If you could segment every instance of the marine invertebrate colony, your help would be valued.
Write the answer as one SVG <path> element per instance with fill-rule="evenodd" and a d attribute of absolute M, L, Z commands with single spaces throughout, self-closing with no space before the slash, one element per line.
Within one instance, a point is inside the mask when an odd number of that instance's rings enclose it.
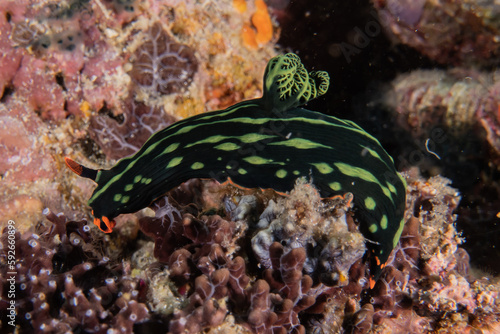
<path fill-rule="evenodd" d="M 288 54 L 270 59 L 264 75 L 264 93 L 262 98 L 241 102 L 224 110 L 207 113 L 183 120 L 153 135 L 136 155 L 122 160 L 110 170 L 94 170 L 81 166 L 67 157 L 66 163 L 76 174 L 95 180 L 98 185 L 89 201 L 95 218 L 94 222 L 102 231 L 110 233 L 115 224 L 113 220 L 118 214 L 135 212 L 145 207 L 168 190 L 191 178 L 210 178 L 248 188 L 271 188 L 279 192 L 291 191 L 298 177 L 311 177 L 323 199 L 353 192 L 363 235 L 376 242 L 368 244 L 373 264 L 373 275 L 377 276 L 402 233 L 406 191 L 405 181 L 396 171 L 392 160 L 377 140 L 354 123 L 296 107 L 326 92 L 330 80 L 326 72 L 307 73 L 296 54 Z"/>
<path fill-rule="evenodd" d="M 116 120 L 106 115 L 100 114 L 93 117 L 89 129 L 90 136 L 97 142 L 102 150 L 109 159 L 120 159 L 137 152 L 152 134 L 173 123 L 176 119 L 169 114 L 163 115 L 163 108 L 146 105 L 129 98 L 124 107 L 123 120 L 121 124 Z"/>
<path fill-rule="evenodd" d="M 283 197 L 269 190 L 261 195 L 257 189 L 244 191 L 255 195 L 238 196 L 240 189 L 218 185 L 213 181 L 202 181 L 195 179 L 184 183 L 150 207 L 155 211 L 155 217 L 144 217 L 140 219 L 141 230 L 155 241 L 155 257 L 162 263 L 168 264 L 169 277 L 181 290 L 191 286 L 183 304 L 170 293 L 164 294 L 164 285 L 151 287 L 151 293 L 162 297 L 156 308 L 167 309 L 174 318 L 167 323 L 171 333 L 197 333 L 209 327 L 213 329 L 234 316 L 239 326 L 249 329 L 256 333 L 305 333 L 309 317 L 320 318 L 327 300 L 335 293 L 336 289 L 326 282 L 327 270 L 313 270 L 322 260 L 315 261 L 318 254 L 338 255 L 332 264 L 349 256 L 321 240 L 338 240 L 348 248 L 353 246 L 364 252 L 363 238 L 357 229 L 351 232 L 338 231 L 334 228 L 325 228 L 325 224 L 338 227 L 351 218 L 347 211 L 349 201 L 339 198 L 323 202 L 310 183 L 298 182 L 288 197 Z M 254 234 L 255 225 L 249 223 L 260 215 L 263 220 L 276 216 L 271 225 L 279 231 L 266 242 L 251 245 L 248 237 Z M 201 197 L 199 192 L 206 188 L 226 189 L 235 196 L 229 196 L 225 193 L 208 191 Z M 206 215 L 203 208 L 215 204 L 220 214 Z M 261 257 L 258 270 L 249 258 L 254 256 Z M 277 200 L 277 204 L 272 200 L 268 202 L 268 207 L 260 213 L 269 196 Z M 355 273 L 348 278 L 357 284 L 360 278 Z M 318 208 L 327 206 L 336 210 L 321 210 L 323 214 L 318 213 Z M 241 332 L 232 327 L 230 333 Z M 298 210 L 286 210 L 293 206 Z M 290 224 L 296 227 L 289 230 Z"/>
<path fill-rule="evenodd" d="M 148 31 L 143 44 L 134 53 L 135 58 L 131 76 L 134 82 L 139 86 L 153 93 L 168 94 L 174 93 L 180 89 L 189 86 L 196 71 L 198 64 L 193 52 L 188 46 L 177 43 L 162 27 L 160 23 L 156 22 L 152 26 Z"/>
<path fill-rule="evenodd" d="M 252 16 L 251 20 L 255 30 L 248 24 L 244 24 L 241 33 L 243 41 L 246 47 L 251 49 L 255 49 L 269 42 L 273 36 L 273 27 L 266 3 L 262 0 L 255 0 L 256 12 Z M 235 1 L 233 3 L 239 12 L 245 12 L 247 3 L 243 2 L 244 6 L 242 6 L 241 2 Z"/>
<path fill-rule="evenodd" d="M 6 265 L 8 238 L 14 237 L 16 246 L 16 261 L 15 270 L 17 274 L 13 283 L 16 293 L 15 309 L 17 316 L 15 322 L 18 328 L 7 325 L 7 310 L 8 300 L 3 288 L 0 297 L 0 320 L 2 324 L 2 332 L 45 333 L 81 332 L 94 333 L 132 333 L 135 325 L 149 319 L 148 308 L 142 301 L 140 280 L 131 276 L 129 262 L 117 263 L 101 251 L 95 242 L 93 232 L 87 222 L 67 220 L 63 214 L 55 214 L 45 208 L 46 221 L 38 226 L 36 232 L 26 232 L 22 234 L 12 229 L 5 228 L 0 234 L 0 285 L 5 288 L 5 278 L 14 276 L 7 274 L 13 270 Z M 100 239 L 105 249 L 109 244 Z"/>

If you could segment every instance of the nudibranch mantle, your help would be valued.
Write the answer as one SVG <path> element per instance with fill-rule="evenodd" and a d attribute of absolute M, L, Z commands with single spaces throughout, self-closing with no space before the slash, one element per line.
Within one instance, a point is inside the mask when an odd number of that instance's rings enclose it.
<path fill-rule="evenodd" d="M 373 265 L 372 275 L 377 276 L 399 239 L 404 225 L 403 217 L 405 208 L 406 186 L 405 180 L 396 170 L 392 159 L 376 139 L 354 123 L 298 107 L 325 93 L 329 85 L 329 75 L 322 71 L 308 73 L 297 55 L 290 53 L 272 58 L 268 63 L 264 76 L 264 92 L 262 98 L 240 102 L 224 110 L 212 111 L 182 120 L 152 135 L 137 153 L 121 160 L 109 170 L 92 170 L 66 158 L 67 166 L 77 174 L 94 180 L 98 184 L 88 203 L 93 210 L 94 222 L 103 232 L 110 233 L 114 225 L 114 218 L 120 214 L 135 212 L 145 207 L 171 189 L 192 178 L 212 178 L 220 182 L 229 181 L 238 186 L 248 188 L 269 188 L 285 193 L 293 189 L 297 178 L 304 177 L 311 179 L 323 199 L 350 192 L 354 194 L 355 214 L 360 223 L 360 230 L 366 238 Z"/>

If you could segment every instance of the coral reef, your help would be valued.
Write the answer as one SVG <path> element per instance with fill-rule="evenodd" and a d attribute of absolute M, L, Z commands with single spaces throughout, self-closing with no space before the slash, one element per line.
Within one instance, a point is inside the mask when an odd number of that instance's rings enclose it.
<path fill-rule="evenodd" d="M 134 153 L 140 149 L 140 148 L 152 134 L 162 129 L 176 121 L 175 117 L 165 113 L 162 108 L 152 106 L 148 106 L 144 103 L 129 99 L 128 103 L 126 103 L 123 112 L 118 118 L 105 113 L 101 113 L 91 118 L 89 129 L 90 136 L 99 146 L 108 159 L 121 159 Z"/>
<path fill-rule="evenodd" d="M 500 185 L 483 171 L 477 177 L 484 181 L 463 197 L 467 203 L 457 208 L 460 197 L 444 177 L 420 178 L 414 169 L 406 173 L 409 186 L 405 229 L 374 289 L 369 290 L 364 239 L 358 230 L 349 196 L 322 202 L 310 185 L 300 183 L 286 199 L 270 191 L 235 189 L 208 181 L 190 180 L 138 214 L 121 217 L 114 234 L 104 236 L 85 222 L 89 214 L 86 203 L 94 184 L 73 177 L 61 167 L 63 155 L 77 156 L 97 168 L 136 151 L 151 133 L 177 119 L 210 110 L 225 108 L 239 101 L 261 95 L 261 75 L 268 60 L 276 54 L 275 43 L 281 32 L 272 13 L 286 20 L 285 1 L 233 1 L 123 0 L 17 1 L 9 0 L 0 2 L 0 118 L 0 175 L 0 227 L 0 318 L 2 331 L 139 333 L 143 332 L 274 333 L 409 333 L 500 332 L 500 284 L 497 278 L 479 271 L 468 262 L 482 257 L 486 268 L 496 268 L 499 248 L 478 251 L 499 239 L 496 224 Z M 489 3 L 406 1 L 402 8 L 394 1 L 372 1 L 391 36 L 443 64 L 480 65 L 483 69 L 418 70 L 397 77 L 385 101 L 398 112 L 398 124 L 426 144 L 418 151 L 435 153 L 447 164 L 449 158 L 441 151 L 455 136 L 470 139 L 469 133 L 484 128 L 493 166 L 499 149 L 498 75 L 487 67 L 498 63 L 498 10 Z M 139 75 L 139 65 L 146 55 L 162 56 L 150 48 L 161 39 L 187 51 L 190 62 L 178 86 L 169 86 L 167 90 Z M 333 15 L 334 2 L 328 1 L 305 10 L 299 6 L 299 17 L 291 20 L 291 38 L 305 49 L 331 51 L 333 33 L 342 41 L 355 24 L 364 27 L 366 22 L 349 23 L 341 30 L 336 22 L 307 39 L 297 30 Z M 338 60 L 339 67 L 346 67 L 353 82 L 368 81 L 353 68 Z M 458 160 L 469 159 L 478 151 L 467 146 L 456 152 Z M 467 221 L 466 244 L 456 228 L 457 220 Z M 10 267 L 9 239 L 15 241 L 15 268 Z M 11 301 L 16 306 L 15 327 L 8 327 Z M 370 61 L 364 73 L 372 73 L 382 65 Z M 348 79 L 332 69 L 339 87 Z M 476 180 L 475 172 L 453 181 Z M 335 100 L 345 101 L 348 93 L 341 89 Z M 321 58 L 315 53 L 307 53 L 309 61 Z M 353 10 L 356 17 L 369 12 Z M 334 14 L 352 18 L 337 9 Z M 375 45 L 376 37 L 369 41 L 370 50 Z M 467 245 L 479 245 L 471 252 Z M 16 298 L 8 297 L 12 287 Z"/>
<path fill-rule="evenodd" d="M 376 325 L 373 331 L 426 333 L 432 330 L 445 333 L 452 332 L 458 318 L 464 319 L 462 325 L 464 330 L 483 328 L 488 331 L 488 324 L 496 324 L 498 320 L 498 311 L 484 313 L 477 305 L 477 300 L 482 298 L 474 289 L 474 285 L 480 284 L 484 290 L 488 290 L 489 279 L 474 279 L 468 274 L 469 259 L 464 250 L 458 247 L 463 241 L 459 236 L 454 225 L 456 217 L 452 212 L 458 205 L 460 197 L 456 191 L 448 186 L 449 180 L 439 177 L 434 177 L 425 182 L 419 178 L 409 182 L 409 192 L 408 204 L 414 216 L 408 220 L 398 246 L 392 254 L 382 278 L 378 281 L 371 294 L 370 301 L 374 306 L 373 320 Z M 495 306 L 497 301 L 491 300 Z M 446 316 L 440 316 L 443 311 Z"/>
<path fill-rule="evenodd" d="M 131 154 L 142 145 L 151 133 L 169 124 L 175 119 L 223 107 L 243 99 L 261 95 L 261 77 L 268 59 L 276 54 L 273 40 L 250 52 L 243 44 L 240 32 L 250 15 L 238 13 L 230 0 L 219 1 L 217 6 L 207 6 L 196 1 L 125 1 L 75 0 L 62 2 L 25 0 L 17 1 L 7 0 L 0 4 L 0 122 L 4 129 L 0 138 L 0 151 L 5 158 L 0 164 L 0 172 L 2 176 L 0 207 L 1 226 L 15 216 L 20 231 L 25 231 L 33 222 L 42 219 L 41 208 L 48 207 L 76 220 L 85 218 L 84 207 L 92 185 L 60 173 L 63 155 L 78 155 L 89 159 L 88 164 L 102 165 Z M 150 83 L 149 90 L 138 86 L 146 82 L 145 56 L 153 55 L 157 58 L 148 63 L 156 69 L 161 57 L 166 60 L 162 50 L 172 55 L 183 54 L 190 62 L 183 72 L 162 71 L 165 87 Z M 66 198 L 81 198 L 67 205 Z M 69 196 L 69 183 L 76 185 Z M 159 76 L 152 78 L 158 83 Z"/>
<path fill-rule="evenodd" d="M 500 160 L 500 145 L 499 88 L 498 73 L 469 69 L 454 68 L 447 70 L 417 70 L 397 76 L 383 96 L 381 103 L 395 114 L 398 125 L 409 133 L 412 137 L 402 149 L 407 162 L 402 159 L 398 168 L 407 168 L 411 165 L 416 166 L 424 173 L 432 175 L 440 174 L 449 177 L 464 194 L 463 204 L 458 208 L 459 218 L 459 227 L 467 237 L 466 250 L 470 252 L 476 264 L 487 267 L 495 273 L 500 273 L 500 267 L 491 259 L 498 255 L 498 231 L 495 227 L 497 223 L 497 207 L 500 202 L 500 188 L 498 184 L 498 164 Z M 492 237 L 484 239 L 488 235 Z"/>
<path fill-rule="evenodd" d="M 121 263 L 107 256 L 103 248 L 110 245 L 101 241 L 84 221 L 68 221 L 62 214 L 57 215 L 45 209 L 46 220 L 36 228 L 36 232 L 31 231 L 21 234 L 13 228 L 4 228 L 1 237 L 1 276 L 2 286 L 6 287 L 7 279 L 14 282 L 16 319 L 15 324 L 25 332 L 47 333 L 75 331 L 116 333 L 121 332 L 132 332 L 135 324 L 149 319 L 148 307 L 139 300 L 141 283 L 139 279 L 130 277 L 130 263 L 125 261 Z M 11 304 L 3 292 L 0 300 L 1 320 L 4 327 L 9 322 L 7 307 Z M 15 244 L 15 266 L 7 264 L 9 246 Z"/>
<path fill-rule="evenodd" d="M 169 326 L 171 332 L 178 333 L 185 331 L 197 332 L 204 328 L 220 325 L 229 311 L 238 316 L 248 315 L 244 325 L 257 332 L 284 330 L 288 332 L 304 333 L 305 327 L 300 323 L 299 313 L 310 312 L 314 314 L 320 313 L 328 296 L 333 293 L 333 289 L 318 281 L 319 277 L 316 272 L 314 284 L 312 268 L 309 269 L 310 275 L 302 272 L 306 261 L 315 261 L 313 254 L 307 254 L 306 248 L 312 248 L 311 244 L 297 242 L 295 245 L 285 246 L 275 241 L 268 245 L 253 243 L 253 248 L 259 247 L 257 252 L 265 257 L 270 263 L 260 275 L 260 279 L 253 280 L 248 276 L 247 259 L 233 254 L 240 251 L 241 238 L 247 233 L 247 221 L 255 211 L 255 207 L 259 201 L 255 196 L 241 196 L 236 204 L 230 199 L 226 199 L 226 207 L 230 209 L 228 216 L 240 219 L 228 221 L 217 215 L 205 216 L 200 210 L 206 205 L 202 202 L 217 203 L 209 198 L 215 194 L 205 193 L 209 197 L 193 204 L 185 209 L 187 213 L 181 213 L 182 205 L 178 203 L 193 202 L 186 197 L 195 190 L 196 183 L 188 182 L 171 194 L 172 198 L 164 198 L 153 206 L 157 217 L 145 217 L 140 220 L 141 229 L 155 240 L 155 255 L 160 261 L 168 264 L 170 279 L 182 286 L 187 285 L 193 287 L 193 293 L 189 296 L 187 305 L 173 312 L 174 319 Z M 293 195 L 287 200 L 289 206 L 295 205 L 305 225 L 314 214 L 312 203 L 319 205 L 319 194 L 308 184 L 300 184 Z M 313 233 L 319 241 L 321 237 L 320 228 L 316 225 L 316 230 L 306 232 L 306 228 L 287 232 L 293 237 L 308 233 L 309 243 L 314 243 Z M 345 216 L 345 209 L 338 208 L 337 216 Z M 357 246 L 362 250 L 358 258 L 364 253 L 364 243 Z M 290 227 L 293 223 L 283 218 L 284 224 Z M 286 214 L 280 211 L 277 215 Z M 310 224 L 318 225 L 319 221 Z"/>
<path fill-rule="evenodd" d="M 500 155 L 500 121 L 498 115 L 498 105 L 499 80 L 496 72 L 490 73 L 464 69 L 454 69 L 449 71 L 437 70 L 419 70 L 398 76 L 392 83 L 392 87 L 386 94 L 385 100 L 387 105 L 398 113 L 400 125 L 410 130 L 413 136 L 417 138 L 429 137 L 433 134 L 427 132 L 437 125 L 445 126 L 447 131 L 456 136 L 461 136 L 478 123 L 486 130 L 488 142 Z"/>
<path fill-rule="evenodd" d="M 141 88 L 150 92 L 150 94 L 157 95 L 171 94 L 189 86 L 198 67 L 197 61 L 193 51 L 188 46 L 177 43 L 173 39 L 162 27 L 160 23 L 156 21 L 149 29 L 146 33 L 142 44 L 138 46 L 133 56 L 132 65 L 132 69 L 130 75 L 133 81 Z"/>
<path fill-rule="evenodd" d="M 500 28 L 498 18 L 500 14 L 499 7 L 495 3 L 480 1 L 428 1 L 424 0 L 414 1 L 380 0 L 373 0 L 372 2 L 377 10 L 382 24 L 393 39 L 416 49 L 421 53 L 440 63 L 457 65 L 472 64 L 498 64 L 498 57 L 500 50 L 500 44 L 497 37 Z"/>
<path fill-rule="evenodd" d="M 323 203 L 309 184 L 299 183 L 288 197 L 279 199 L 269 192 L 242 194 L 240 190 L 221 188 L 214 183 L 187 182 L 154 205 L 155 217 L 145 217 L 140 220 L 141 229 L 155 239 L 155 256 L 167 266 L 170 277 L 180 291 L 188 291 L 183 303 L 178 301 L 176 310 L 168 309 L 174 315 L 169 327 L 171 332 L 196 331 L 220 325 L 225 317 L 233 315 L 238 323 L 255 332 L 328 332 L 345 330 L 354 333 L 402 333 L 427 333 L 434 330 L 448 333 L 459 316 L 464 329 L 489 328 L 481 323 L 496 324 L 499 319 L 498 283 L 485 278 L 477 279 L 470 275 L 467 253 L 459 245 L 463 242 L 455 230 L 453 212 L 461 199 L 446 179 L 437 176 L 426 181 L 413 175 L 409 181 L 407 221 L 400 240 L 373 289 L 367 291 L 368 283 L 362 258 L 365 249 L 353 220 L 347 213 L 351 200 L 339 198 L 330 203 Z M 206 206 L 225 202 L 224 208 Z M 179 300 L 169 291 L 167 300 Z M 257 266 L 252 264 L 254 257 L 258 262 Z"/>
<path fill-rule="evenodd" d="M 282 243 L 288 250 L 300 247 L 309 250 L 304 271 L 315 279 L 329 284 L 346 285 L 348 281 L 348 272 L 352 265 L 362 257 L 365 252 L 364 237 L 355 229 L 352 217 L 344 215 L 352 200 L 352 195 L 342 198 L 335 198 L 329 205 L 325 205 L 321 202 L 315 189 L 311 185 L 293 190 L 286 201 L 281 201 L 277 204 L 271 202 L 259 219 L 259 227 L 263 228 L 252 238 L 252 248 L 261 265 L 265 268 L 271 268 L 273 264 L 273 254 L 276 250 L 270 251 L 275 242 Z M 335 215 L 325 220 L 324 212 L 334 209 Z"/>
<path fill-rule="evenodd" d="M 272 191 L 240 190 L 228 185 L 222 186 L 213 181 L 191 180 L 174 189 L 144 212 L 138 223 L 141 230 L 154 241 L 148 243 L 146 235 L 134 241 L 135 234 L 128 237 L 135 245 L 132 252 L 124 253 L 123 236 L 129 227 L 122 223 L 117 224 L 118 233 L 104 239 L 83 221 L 70 221 L 45 209 L 46 219 L 34 230 L 22 234 L 7 228 L 3 230 L 0 265 L 2 286 L 8 286 L 8 235 L 16 235 L 16 305 L 18 324 L 48 332 L 66 330 L 139 332 L 153 328 L 176 333 L 226 330 L 243 333 L 303 333 L 307 332 L 394 333 L 449 333 L 459 326 L 464 330 L 493 330 L 500 325 L 500 282 L 486 277 L 479 278 L 469 269 L 469 256 L 459 245 L 463 242 L 455 228 L 455 211 L 460 198 L 447 179 L 436 177 L 425 180 L 411 173 L 408 177 L 407 221 L 400 240 L 373 289 L 369 291 L 363 254 L 365 250 L 364 242 L 350 213 L 352 200 L 349 196 L 322 201 L 312 185 L 301 180 L 288 197 L 281 197 Z M 0 305 L 6 311 L 9 303 L 4 291 Z"/>

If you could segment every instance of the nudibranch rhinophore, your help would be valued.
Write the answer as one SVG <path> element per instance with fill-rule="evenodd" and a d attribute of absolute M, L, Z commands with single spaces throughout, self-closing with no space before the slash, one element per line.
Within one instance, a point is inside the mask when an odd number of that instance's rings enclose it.
<path fill-rule="evenodd" d="M 354 123 L 298 107 L 325 93 L 329 85 L 329 77 L 326 72 L 320 71 L 308 73 L 297 55 L 291 53 L 272 58 L 268 63 L 264 76 L 264 92 L 261 98 L 240 102 L 224 110 L 212 111 L 182 120 L 152 135 L 137 153 L 121 160 L 109 170 L 93 170 L 66 158 L 67 166 L 77 174 L 95 181 L 98 185 L 88 203 L 93 210 L 94 222 L 103 232 L 110 233 L 115 224 L 113 219 L 120 214 L 135 212 L 145 207 L 171 189 L 192 178 L 212 178 L 220 182 L 230 182 L 237 186 L 247 188 L 270 188 L 283 193 L 292 190 L 298 177 L 310 178 L 323 199 L 348 193 L 354 194 L 355 214 L 360 223 L 360 230 L 366 238 L 372 264 L 372 277 L 377 277 L 400 237 L 404 224 L 406 185 L 404 178 L 396 171 L 393 161 L 377 140 Z"/>

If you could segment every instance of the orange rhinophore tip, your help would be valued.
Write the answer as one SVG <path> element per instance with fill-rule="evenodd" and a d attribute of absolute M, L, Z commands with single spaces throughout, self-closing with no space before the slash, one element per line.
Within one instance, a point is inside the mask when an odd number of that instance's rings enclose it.
<path fill-rule="evenodd" d="M 375 285 L 376 281 L 371 277 L 370 276 L 369 281 L 370 289 L 374 289 L 373 288 Z"/>
<path fill-rule="evenodd" d="M 95 181 L 97 176 L 98 171 L 97 170 L 91 169 L 79 164 L 70 158 L 69 157 L 65 157 L 65 162 L 69 169 L 79 176 L 91 179 L 91 180 Z"/>
<path fill-rule="evenodd" d="M 76 174 L 80 176 L 82 175 L 83 171 L 83 166 L 79 164 L 70 158 L 69 157 L 65 157 L 64 159 L 66 164 L 69 168 L 72 171 Z"/>
<path fill-rule="evenodd" d="M 107 217 L 102 217 L 102 221 L 98 218 L 94 218 L 94 223 L 99 229 L 105 233 L 110 233 L 112 232 L 112 228 L 116 225 L 116 222 L 113 220 L 110 221 Z"/>

